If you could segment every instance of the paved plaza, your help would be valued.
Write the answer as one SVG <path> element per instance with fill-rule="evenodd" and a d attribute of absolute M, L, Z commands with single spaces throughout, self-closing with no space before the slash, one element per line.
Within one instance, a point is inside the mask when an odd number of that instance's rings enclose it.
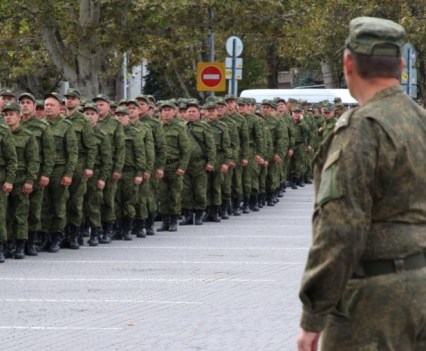
<path fill-rule="evenodd" d="M 288 191 L 276 207 L 266 207 L 260 212 L 231 218 L 218 224 L 206 223 L 202 226 L 179 227 L 177 233 L 158 233 L 154 236 L 128 242 L 118 241 L 96 247 L 83 246 L 77 251 L 65 249 L 56 254 L 42 253 L 37 257 L 27 257 L 23 260 L 8 260 L 0 266 L 0 302 L 2 306 L 0 317 L 0 350 L 12 350 L 108 351 L 112 350 L 181 351 L 292 351 L 296 349 L 300 309 L 298 290 L 310 242 L 313 199 L 313 185 Z"/>

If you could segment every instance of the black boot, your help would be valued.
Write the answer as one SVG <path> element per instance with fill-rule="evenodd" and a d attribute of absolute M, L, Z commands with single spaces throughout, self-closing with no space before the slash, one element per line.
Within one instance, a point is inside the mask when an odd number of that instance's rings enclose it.
<path fill-rule="evenodd" d="M 297 181 L 295 177 L 292 177 L 290 181 L 290 187 L 295 190 L 298 189 L 297 186 Z"/>
<path fill-rule="evenodd" d="M 219 216 L 219 206 L 211 206 L 211 220 L 216 223 L 221 222 L 221 220 Z"/>
<path fill-rule="evenodd" d="M 37 239 L 37 232 L 30 231 L 28 234 L 28 239 L 26 243 L 25 254 L 29 256 L 37 256 L 38 254 L 35 243 L 36 243 Z"/>
<path fill-rule="evenodd" d="M 63 234 L 58 232 L 51 235 L 51 242 L 48 251 L 52 253 L 55 253 L 59 251 L 60 249 L 60 244 L 63 238 Z"/>
<path fill-rule="evenodd" d="M 102 233 L 102 237 L 99 239 L 99 243 L 102 244 L 107 244 L 111 243 L 112 233 L 112 223 L 103 223 Z"/>
<path fill-rule="evenodd" d="M 297 184 L 298 186 L 303 187 L 305 186 L 304 176 L 302 176 L 298 179 Z"/>
<path fill-rule="evenodd" d="M 207 206 L 207 207 L 203 215 L 202 220 L 203 222 L 207 222 L 211 221 L 211 206 Z"/>
<path fill-rule="evenodd" d="M 123 218 L 121 221 L 121 229 L 122 227 L 121 233 L 122 239 L 126 241 L 131 241 L 132 239 L 132 230 L 131 232 L 132 225 L 132 221 L 134 221 L 130 218 Z"/>
<path fill-rule="evenodd" d="M 244 214 L 248 214 L 250 213 L 249 206 L 249 201 L 250 197 L 248 196 L 244 196 L 243 208 L 242 213 Z"/>
<path fill-rule="evenodd" d="M 162 214 L 162 225 L 161 227 L 157 229 L 157 232 L 169 231 L 170 221 L 170 215 L 168 214 Z"/>
<path fill-rule="evenodd" d="M 258 206 L 258 196 L 256 195 L 252 195 L 250 196 L 249 207 L 251 211 L 256 212 L 260 211 L 259 207 Z"/>
<path fill-rule="evenodd" d="M 46 233 L 40 232 L 39 235 L 39 243 L 37 247 L 37 251 L 40 252 L 47 252 L 50 245 L 50 235 Z"/>
<path fill-rule="evenodd" d="M 148 217 L 145 222 L 146 226 L 146 235 L 153 235 L 155 234 L 154 225 L 155 218 L 156 214 L 154 213 L 149 213 Z"/>
<path fill-rule="evenodd" d="M 4 243 L 2 242 L 0 242 L 0 263 L 4 263 L 5 262 L 4 247 L 3 249 Z"/>
<path fill-rule="evenodd" d="M 232 199 L 232 203 L 233 215 L 236 216 L 240 216 L 241 214 L 240 205 L 240 201 L 239 197 L 235 197 Z"/>
<path fill-rule="evenodd" d="M 118 219 L 114 225 L 113 228 L 114 228 L 112 234 L 112 240 L 122 240 L 122 239 L 123 219 Z"/>
<path fill-rule="evenodd" d="M 273 200 L 273 194 L 274 193 L 271 192 L 267 193 L 267 206 L 275 206 L 275 204 Z"/>
<path fill-rule="evenodd" d="M 14 254 L 14 258 L 17 259 L 23 259 L 25 256 L 25 246 L 26 240 L 17 240 L 16 243 L 16 248 Z"/>
<path fill-rule="evenodd" d="M 69 248 L 72 249 L 79 249 L 78 236 L 79 238 L 80 232 L 80 228 L 76 226 L 72 225 L 71 225 L 69 229 Z"/>
<path fill-rule="evenodd" d="M 87 243 L 88 243 L 89 246 L 98 246 L 99 242 L 99 237 L 100 229 L 102 228 L 98 227 L 92 227 L 90 231 L 90 237 Z"/>
<path fill-rule="evenodd" d="M 202 225 L 203 223 L 203 217 L 204 211 L 202 210 L 195 210 L 195 225 Z"/>
<path fill-rule="evenodd" d="M 177 230 L 177 221 L 178 215 L 170 215 L 170 219 L 169 232 L 176 232 Z"/>
<path fill-rule="evenodd" d="M 192 225 L 194 223 L 193 218 L 193 210 L 185 209 L 183 211 L 184 216 L 183 220 L 179 222 L 179 225 Z"/>
<path fill-rule="evenodd" d="M 229 200 L 225 200 L 222 204 L 221 209 L 221 219 L 224 220 L 230 219 L 229 218 L 228 212 L 229 204 Z"/>
<path fill-rule="evenodd" d="M 86 226 L 82 226 L 81 229 L 81 236 L 84 237 L 89 237 L 90 235 L 90 227 Z"/>
<path fill-rule="evenodd" d="M 279 201 L 278 193 L 276 189 L 275 192 L 274 190 L 272 197 L 273 195 L 273 200 L 276 205 Z"/>
<path fill-rule="evenodd" d="M 133 232 L 136 236 L 138 238 L 145 238 L 146 236 L 144 229 L 144 221 L 139 219 L 135 219 L 134 222 L 133 228 Z"/>
<path fill-rule="evenodd" d="M 9 258 L 13 258 L 14 256 L 15 248 L 15 244 L 13 241 L 9 241 L 9 239 L 4 245 L 4 255 L 6 259 Z"/>

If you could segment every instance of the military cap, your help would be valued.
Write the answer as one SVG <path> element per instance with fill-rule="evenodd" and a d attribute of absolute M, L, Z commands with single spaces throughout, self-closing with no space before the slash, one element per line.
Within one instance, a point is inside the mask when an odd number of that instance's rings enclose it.
<path fill-rule="evenodd" d="M 203 105 L 203 109 L 216 109 L 217 107 L 217 103 L 215 102 L 207 102 Z"/>
<path fill-rule="evenodd" d="M 147 95 L 141 94 L 135 97 L 137 98 L 134 99 L 138 100 L 142 100 L 149 104 L 151 103 L 150 99 Z"/>
<path fill-rule="evenodd" d="M 188 109 L 190 107 L 195 107 L 199 109 L 200 109 L 200 105 L 199 105 L 198 101 L 194 100 L 192 100 L 186 103 L 186 109 Z"/>
<path fill-rule="evenodd" d="M 105 94 L 99 94 L 91 100 L 94 102 L 95 102 L 99 100 L 101 100 L 107 102 L 109 104 L 110 104 L 110 100 L 108 96 Z"/>
<path fill-rule="evenodd" d="M 156 102 L 156 100 L 154 96 L 152 95 L 146 95 L 149 100 L 155 104 Z"/>
<path fill-rule="evenodd" d="M 8 96 L 15 97 L 15 93 L 12 89 L 8 88 L 2 88 L 0 92 L 0 96 Z"/>
<path fill-rule="evenodd" d="M 122 114 L 129 115 L 129 112 L 127 108 L 119 107 L 118 107 L 115 112 L 115 114 Z"/>
<path fill-rule="evenodd" d="M 256 113 L 254 114 L 260 117 L 264 118 L 264 114 L 259 110 L 257 110 L 253 113 Z"/>
<path fill-rule="evenodd" d="M 274 101 L 266 99 L 264 99 L 263 101 L 262 99 L 261 105 L 267 105 L 274 109 L 278 108 L 277 107 Z"/>
<path fill-rule="evenodd" d="M 48 98 L 53 98 L 59 102 L 61 104 L 63 103 L 63 99 L 61 95 L 59 93 L 55 92 L 50 92 L 52 93 L 48 93 L 45 98 L 47 99 Z"/>
<path fill-rule="evenodd" d="M 65 97 L 72 96 L 70 97 L 75 97 L 79 99 L 81 99 L 81 95 L 79 90 L 74 88 L 69 88 L 65 94 L 64 95 Z"/>
<path fill-rule="evenodd" d="M 42 107 L 44 110 L 44 100 L 36 100 L 36 107 Z"/>
<path fill-rule="evenodd" d="M 169 100 L 165 100 L 167 101 L 163 101 L 161 102 L 161 106 L 160 108 L 162 109 L 166 107 L 169 107 L 175 109 L 176 107 L 175 103 Z"/>
<path fill-rule="evenodd" d="M 341 101 L 343 100 L 339 97 L 335 97 L 333 101 L 335 103 L 343 102 Z"/>
<path fill-rule="evenodd" d="M 299 102 L 302 106 L 304 106 L 308 105 L 308 101 L 303 99 L 300 99 Z"/>
<path fill-rule="evenodd" d="M 247 105 L 247 102 L 245 98 L 241 97 L 238 97 L 240 98 L 236 98 L 238 99 L 236 100 L 239 105 Z"/>
<path fill-rule="evenodd" d="M 289 98 L 288 101 L 288 103 L 297 103 L 297 100 L 293 98 Z"/>
<path fill-rule="evenodd" d="M 233 95 L 226 95 L 225 97 L 225 101 L 232 100 L 236 100 L 236 97 Z"/>
<path fill-rule="evenodd" d="M 139 106 L 139 102 L 135 99 L 129 99 L 131 100 L 127 100 L 126 105 L 128 106 L 129 104 L 133 104 L 137 106 L 138 108 Z"/>
<path fill-rule="evenodd" d="M 401 55 L 401 49 L 405 42 L 405 31 L 403 27 L 396 23 L 390 20 L 380 18 L 368 17 L 360 17 L 353 19 L 350 23 L 350 28 L 349 35 L 345 42 L 345 46 L 353 52 L 360 54 L 375 56 L 390 56 L 397 57 Z"/>
<path fill-rule="evenodd" d="M 118 106 L 122 105 L 124 105 L 122 104 L 127 105 L 127 100 L 125 99 L 120 99 L 118 102 Z"/>
<path fill-rule="evenodd" d="M 226 105 L 226 100 L 225 102 L 224 98 L 220 98 L 220 97 L 216 99 L 216 104 L 219 105 Z"/>
<path fill-rule="evenodd" d="M 344 110 L 346 109 L 344 105 L 343 104 L 339 104 L 334 106 L 334 110 Z"/>
<path fill-rule="evenodd" d="M 92 110 L 96 111 L 98 114 L 99 112 L 97 105 L 94 103 L 88 103 L 83 106 L 83 111 L 91 109 Z"/>
<path fill-rule="evenodd" d="M 216 102 L 217 100 L 215 96 L 208 96 L 205 101 L 206 103 L 209 102 Z"/>
<path fill-rule="evenodd" d="M 118 106 L 117 102 L 115 100 L 111 100 L 110 105 L 110 107 L 117 108 Z"/>
<path fill-rule="evenodd" d="M 303 110 L 302 106 L 299 104 L 297 104 L 292 110 L 292 112 L 302 112 Z"/>
<path fill-rule="evenodd" d="M 26 98 L 27 98 L 34 102 L 35 104 L 36 102 L 36 100 L 34 96 L 30 93 L 24 93 L 19 96 L 18 101 L 21 101 L 21 99 Z M 44 107 L 44 102 L 43 105 Z"/>
<path fill-rule="evenodd" d="M 10 110 L 19 112 L 21 111 L 21 107 L 19 103 L 15 102 L 10 102 L 6 103 L 2 111 L 5 111 Z"/>
<path fill-rule="evenodd" d="M 286 101 L 284 98 L 279 97 L 275 97 L 274 100 L 278 105 L 279 102 L 283 102 L 285 105 Z"/>

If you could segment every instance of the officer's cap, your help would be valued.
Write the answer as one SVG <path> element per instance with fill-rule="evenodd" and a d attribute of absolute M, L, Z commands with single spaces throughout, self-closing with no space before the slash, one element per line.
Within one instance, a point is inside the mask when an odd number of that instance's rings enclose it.
<path fill-rule="evenodd" d="M 350 23 L 350 31 L 344 45 L 353 52 L 364 55 L 379 56 L 386 56 L 397 57 L 401 55 L 401 48 L 405 42 L 405 31 L 403 27 L 393 21 L 380 18 L 368 17 L 360 17 L 353 19 Z"/>
<path fill-rule="evenodd" d="M 99 100 L 101 100 L 107 102 L 109 104 L 110 104 L 110 100 L 108 96 L 105 94 L 99 94 L 91 100 L 94 102 L 95 102 Z"/>
<path fill-rule="evenodd" d="M 15 102 L 9 102 L 7 103 L 6 103 L 2 111 L 4 112 L 10 110 L 14 111 L 19 112 L 21 111 L 21 107 L 19 103 Z"/>
<path fill-rule="evenodd" d="M 63 95 L 66 97 L 71 96 L 69 97 L 74 97 L 80 99 L 81 99 L 81 95 L 79 90 L 74 88 L 69 88 L 65 94 Z"/>
<path fill-rule="evenodd" d="M 36 103 L 36 99 L 35 99 L 34 95 L 33 95 L 30 93 L 24 93 L 19 96 L 18 101 L 20 101 L 24 98 L 28 98 L 29 99 L 34 103 Z M 44 104 L 43 105 L 44 107 Z"/>
<path fill-rule="evenodd" d="M 63 100 L 63 99 L 61 95 L 59 93 L 55 92 L 50 92 L 52 93 L 47 94 L 45 98 L 47 99 L 48 98 L 53 98 L 59 102 L 59 104 L 61 104 L 62 106 Z"/>
<path fill-rule="evenodd" d="M 84 105 L 83 110 L 84 111 L 89 110 L 93 110 L 97 112 L 98 114 L 99 112 L 97 105 L 94 103 L 88 103 Z"/>

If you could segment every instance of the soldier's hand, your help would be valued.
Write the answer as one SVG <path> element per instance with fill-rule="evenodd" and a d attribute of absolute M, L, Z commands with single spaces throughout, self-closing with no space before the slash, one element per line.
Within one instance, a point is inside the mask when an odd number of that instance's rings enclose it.
<path fill-rule="evenodd" d="M 227 164 L 222 164 L 220 168 L 220 171 L 223 173 L 227 173 L 228 169 L 229 168 Z"/>
<path fill-rule="evenodd" d="M 211 172 L 214 171 L 214 166 L 210 164 L 207 164 L 205 168 L 205 169 L 207 172 Z"/>
<path fill-rule="evenodd" d="M 62 179 L 61 184 L 62 186 L 66 186 L 66 187 L 71 185 L 72 181 L 72 178 L 68 176 L 64 176 Z"/>
<path fill-rule="evenodd" d="M 308 144 L 307 149 L 308 152 L 312 152 L 313 150 L 313 148 L 309 145 Z"/>
<path fill-rule="evenodd" d="M 247 167 L 248 165 L 248 160 L 244 159 L 242 161 L 241 159 L 241 164 L 243 167 Z"/>
<path fill-rule="evenodd" d="M 43 188 L 47 186 L 48 186 L 50 179 L 48 178 L 49 177 L 41 176 L 39 182 L 39 186 Z"/>
<path fill-rule="evenodd" d="M 255 158 L 255 162 L 260 165 L 262 165 L 264 163 L 264 159 L 259 155 L 256 155 Z"/>
<path fill-rule="evenodd" d="M 297 343 L 298 347 L 298 351 L 317 351 L 320 337 L 321 333 L 309 332 L 302 329 L 301 330 L 298 337 Z"/>
<path fill-rule="evenodd" d="M 304 115 L 300 115 L 300 120 L 303 120 L 304 119 Z"/>
<path fill-rule="evenodd" d="M 84 177 L 87 179 L 91 178 L 93 175 L 93 170 L 89 169 L 85 169 L 84 172 Z"/>
<path fill-rule="evenodd" d="M 22 188 L 22 193 L 26 195 L 29 195 L 33 190 L 33 185 L 28 183 L 25 183 Z"/>
<path fill-rule="evenodd" d="M 105 181 L 101 180 L 98 180 L 97 183 L 97 187 L 99 190 L 103 190 L 105 186 Z"/>
<path fill-rule="evenodd" d="M 283 162 L 281 158 L 278 154 L 275 154 L 273 160 L 274 158 L 274 162 L 277 163 L 281 163 Z"/>
<path fill-rule="evenodd" d="M 112 176 L 112 179 L 115 181 L 119 181 L 121 178 L 121 173 L 119 172 L 114 172 Z"/>
<path fill-rule="evenodd" d="M 157 179 L 162 179 L 164 176 L 164 171 L 161 169 L 157 169 L 156 171 L 156 175 Z"/>
<path fill-rule="evenodd" d="M 13 189 L 13 184 L 11 183 L 4 183 L 3 187 L 3 191 L 7 193 L 11 192 Z"/>
<path fill-rule="evenodd" d="M 266 168 L 268 168 L 269 163 L 270 162 L 265 160 L 264 164 L 263 162 L 263 167 Z"/>
<path fill-rule="evenodd" d="M 151 173 L 149 172 L 144 172 L 143 177 L 144 180 L 149 180 L 151 176 Z"/>
<path fill-rule="evenodd" d="M 176 174 L 179 176 L 183 176 L 185 174 L 185 170 L 179 169 L 177 169 Z"/>
<path fill-rule="evenodd" d="M 288 157 L 292 157 L 294 153 L 294 151 L 292 150 L 288 150 L 287 155 Z"/>
<path fill-rule="evenodd" d="M 134 180 L 134 184 L 136 185 L 140 185 L 142 183 L 143 179 L 143 177 L 139 176 L 141 177 L 135 177 Z"/>
<path fill-rule="evenodd" d="M 230 163 L 229 161 L 228 168 L 231 169 L 232 169 L 236 167 L 236 164 L 235 163 L 231 161 Z"/>

